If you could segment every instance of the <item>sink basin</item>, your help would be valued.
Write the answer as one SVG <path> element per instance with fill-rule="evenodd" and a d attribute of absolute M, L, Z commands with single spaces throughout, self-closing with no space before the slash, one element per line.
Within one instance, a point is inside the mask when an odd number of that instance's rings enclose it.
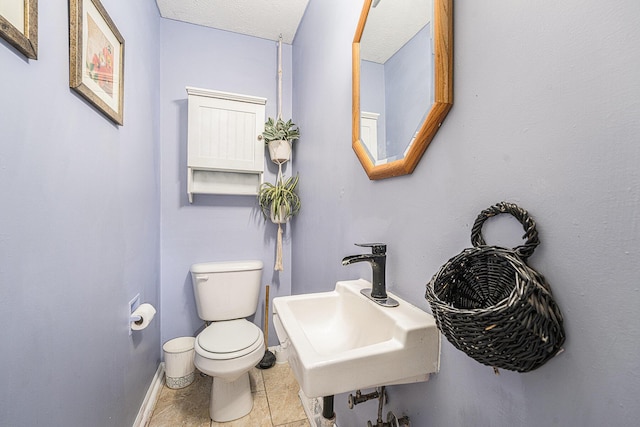
<path fill-rule="evenodd" d="M 429 374 L 439 371 L 440 345 L 440 335 L 432 316 L 389 292 L 387 293 L 399 302 L 399 307 L 388 308 L 380 306 L 361 294 L 361 289 L 372 287 L 370 282 L 361 279 L 337 282 L 334 291 L 273 298 L 273 320 L 277 335 L 283 347 L 287 347 L 290 366 L 303 391 L 308 398 L 328 396 L 351 391 L 385 385 L 409 383 L 429 380 Z"/>

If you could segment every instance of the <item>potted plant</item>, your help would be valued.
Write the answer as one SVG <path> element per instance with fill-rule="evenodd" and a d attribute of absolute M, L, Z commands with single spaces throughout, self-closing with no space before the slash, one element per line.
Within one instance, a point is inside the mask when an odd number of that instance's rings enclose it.
<path fill-rule="evenodd" d="M 269 118 L 265 125 L 264 131 L 262 135 L 269 150 L 272 161 L 279 164 L 286 162 L 290 159 L 291 149 L 291 142 L 300 137 L 299 128 L 293 123 L 291 119 L 286 122 L 279 118 L 276 120 Z"/>
<path fill-rule="evenodd" d="M 272 222 L 276 224 L 286 223 L 290 217 L 298 213 L 301 206 L 300 198 L 295 191 L 299 178 L 297 174 L 295 177 L 290 177 L 285 180 L 281 177 L 274 184 L 267 182 L 262 184 L 259 189 L 258 196 L 258 201 L 265 218 L 271 218 Z"/>

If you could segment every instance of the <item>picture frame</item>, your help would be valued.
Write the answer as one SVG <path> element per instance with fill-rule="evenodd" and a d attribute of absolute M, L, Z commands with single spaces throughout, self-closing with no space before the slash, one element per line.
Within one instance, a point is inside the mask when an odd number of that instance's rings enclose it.
<path fill-rule="evenodd" d="M 99 0 L 69 0 L 70 87 L 78 93 L 116 124 L 123 125 L 124 76 L 124 40 L 114 23 Z"/>
<path fill-rule="evenodd" d="M 3 0 L 0 4 L 0 36 L 25 56 L 30 59 L 37 59 L 38 47 L 38 4 L 37 0 Z"/>

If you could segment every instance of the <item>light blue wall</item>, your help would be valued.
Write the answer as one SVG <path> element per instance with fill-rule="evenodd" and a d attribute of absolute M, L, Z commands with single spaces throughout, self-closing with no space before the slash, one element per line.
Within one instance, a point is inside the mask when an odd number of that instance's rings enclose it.
<path fill-rule="evenodd" d="M 433 53 L 431 45 L 431 28 L 429 23 L 383 64 L 366 61 L 360 61 L 360 103 L 361 111 L 379 113 L 377 130 L 378 142 L 378 160 L 388 159 L 390 161 L 402 156 L 427 114 L 433 100 Z"/>
<path fill-rule="evenodd" d="M 640 118 L 640 80 L 636 79 L 640 63 L 640 4 L 634 0 L 545 2 L 455 1 L 455 104 L 413 175 L 375 182 L 368 180 L 351 149 L 351 48 L 362 1 L 312 0 L 293 44 L 294 110 L 307 136 L 297 158 L 304 206 L 293 233 L 293 294 L 331 290 L 336 280 L 371 276 L 367 265 L 340 266 L 341 257 L 360 252 L 353 242 L 381 241 L 388 243 L 387 281 L 391 290 L 427 311 L 423 286 L 447 259 L 469 246 L 470 227 L 479 210 L 503 199 L 521 204 L 537 218 L 542 243 L 529 262 L 547 276 L 566 318 L 566 351 L 536 371 L 524 375 L 502 370 L 500 377 L 443 341 L 440 373 L 426 383 L 390 387 L 387 409 L 409 415 L 415 426 L 635 426 L 640 415 L 637 397 L 640 393 L 640 334 L 638 327 L 640 245 Z M 363 425 L 376 418 L 376 405 L 368 402 L 349 411 L 345 394 L 335 398 L 339 426 Z M 491 243 L 511 245 L 522 232 L 509 221 L 497 220 L 486 236 Z"/>
<path fill-rule="evenodd" d="M 115 126 L 69 88 L 68 2 L 64 0 L 39 1 L 38 60 L 26 60 L 5 42 L 0 40 L 0 261 L 0 362 L 2 378 L 0 389 L 0 426 L 131 426 L 160 359 L 160 321 L 155 319 L 149 328 L 130 337 L 128 333 L 128 301 L 139 292 L 143 300 L 159 306 L 159 168 L 158 164 L 159 116 L 159 16 L 154 0 L 127 2 L 108 0 L 101 1 L 125 39 L 124 127 Z"/>
<path fill-rule="evenodd" d="M 290 294 L 291 283 L 290 231 L 295 225 L 295 219 L 284 227 L 283 256 L 284 272 L 273 271 L 275 256 L 277 226 L 263 220 L 255 196 L 194 195 L 194 204 L 189 204 L 186 193 L 187 113 L 187 86 L 218 90 L 267 98 L 267 116 L 277 116 L 277 42 L 271 41 L 169 20 L 161 20 L 161 93 L 160 97 L 161 201 L 162 235 L 161 240 L 162 316 L 162 342 L 178 336 L 192 335 L 204 324 L 197 315 L 189 270 L 191 264 L 199 262 L 256 259 L 264 261 L 263 284 L 270 284 L 270 297 Z M 283 44 L 283 118 L 291 117 L 291 45 Z M 273 183 L 278 169 L 265 154 L 265 179 Z M 264 318 L 263 290 L 255 322 L 261 326 Z M 303 126 L 301 139 L 294 143 L 294 158 L 298 145 L 305 144 L 306 132 Z M 295 172 L 290 161 L 283 169 L 287 176 Z M 277 338 L 273 332 L 269 339 L 273 345 L 277 344 Z"/>
<path fill-rule="evenodd" d="M 428 24 L 422 29 L 385 63 L 384 68 L 385 72 L 386 128 L 386 156 L 390 158 L 401 158 L 405 150 L 424 120 L 433 101 L 433 52 L 431 44 L 431 25 Z"/>

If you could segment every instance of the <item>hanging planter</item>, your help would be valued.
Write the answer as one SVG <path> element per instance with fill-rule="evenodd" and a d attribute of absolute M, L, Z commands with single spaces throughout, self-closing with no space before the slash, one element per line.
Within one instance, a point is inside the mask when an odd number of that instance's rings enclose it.
<path fill-rule="evenodd" d="M 270 220 L 275 224 L 283 224 L 287 223 L 290 217 L 291 216 L 286 216 L 285 212 L 285 208 L 282 206 L 277 210 L 279 211 L 276 215 L 275 210 L 275 205 L 273 205 L 270 210 Z"/>
<path fill-rule="evenodd" d="M 298 139 L 300 136 L 299 128 L 293 123 L 291 119 L 286 122 L 279 118 L 276 120 L 269 118 L 265 125 L 264 131 L 262 134 L 266 145 L 268 146 L 271 158 L 274 163 L 281 164 L 289 160 L 291 155 L 292 141 Z"/>
<path fill-rule="evenodd" d="M 283 271 L 282 258 L 282 230 L 281 225 L 287 222 L 290 218 L 298 213 L 301 207 L 300 199 L 298 195 L 295 191 L 299 178 L 298 176 L 288 178 L 285 180 L 280 173 L 275 184 L 267 182 L 261 185 L 258 194 L 258 201 L 262 212 L 265 218 L 270 218 L 273 223 L 278 224 L 277 247 L 276 263 L 273 270 L 279 271 Z"/>
<path fill-rule="evenodd" d="M 293 216 L 299 212 L 301 205 L 299 196 L 295 191 L 299 178 L 297 175 L 294 177 L 290 177 L 286 179 L 279 177 L 275 184 L 267 182 L 261 185 L 257 196 L 260 207 L 265 218 L 271 218 L 274 223 L 286 223 L 291 216 Z"/>
<path fill-rule="evenodd" d="M 286 162 L 290 160 L 292 148 L 292 144 L 290 140 L 274 140 L 267 143 L 269 150 L 270 156 L 272 161 L 277 164 L 281 164 Z"/>
<path fill-rule="evenodd" d="M 277 121 L 270 117 L 265 124 L 264 131 L 261 135 L 269 149 L 270 156 L 273 162 L 278 164 L 278 173 L 276 183 L 272 184 L 267 182 L 262 184 L 259 189 L 257 198 L 264 218 L 270 218 L 273 223 L 278 225 L 276 258 L 274 270 L 283 272 L 282 255 L 282 224 L 287 223 L 290 218 L 299 212 L 301 206 L 300 199 L 296 191 L 299 176 L 291 177 L 285 180 L 282 173 L 282 165 L 291 159 L 292 141 L 300 138 L 299 128 L 290 119 L 286 122 L 282 120 L 282 35 L 278 43 L 278 112 Z"/>

